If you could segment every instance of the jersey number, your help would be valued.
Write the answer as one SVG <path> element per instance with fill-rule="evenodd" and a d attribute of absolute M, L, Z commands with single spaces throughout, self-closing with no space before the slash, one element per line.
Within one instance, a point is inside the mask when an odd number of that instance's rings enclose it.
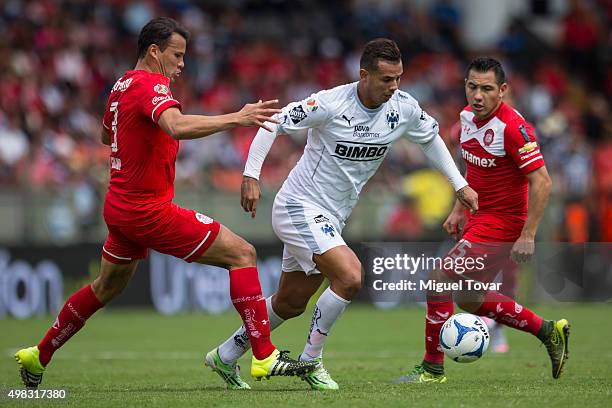
<path fill-rule="evenodd" d="M 110 105 L 110 112 L 114 113 L 111 132 L 112 132 L 111 139 L 111 152 L 113 152 L 114 153 L 118 151 L 117 138 L 117 134 L 118 112 L 118 102 L 112 102 Z"/>
<path fill-rule="evenodd" d="M 118 152 L 117 134 L 118 112 L 118 102 L 112 102 L 110 106 L 110 111 L 114 114 L 111 129 L 111 152 L 114 153 Z M 111 164 L 111 168 L 117 170 L 121 170 L 121 161 L 119 157 L 110 157 Z"/>

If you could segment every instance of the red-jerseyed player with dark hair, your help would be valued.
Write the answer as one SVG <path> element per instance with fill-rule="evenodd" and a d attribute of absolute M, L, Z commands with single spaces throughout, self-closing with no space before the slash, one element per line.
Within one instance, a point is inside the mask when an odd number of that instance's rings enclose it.
<path fill-rule="evenodd" d="M 465 91 L 468 104 L 461 113 L 461 152 L 467 168 L 466 179 L 479 196 L 479 210 L 473 214 L 467 214 L 462 204 L 458 200 L 443 226 L 450 235 L 457 237 L 465 221 L 465 226 L 460 240 L 448 255 L 451 259 L 485 257 L 484 268 L 480 267 L 450 270 L 434 270 L 429 277 L 439 282 L 449 282 L 467 279 L 491 283 L 500 270 L 510 271 L 517 263 L 527 262 L 535 251 L 534 238 L 548 199 L 551 183 L 533 128 L 516 110 L 502 101 L 508 87 L 501 63 L 491 58 L 477 58 L 468 66 L 465 84 Z M 446 382 L 443 363 L 444 355 L 438 340 L 441 326 L 454 312 L 453 298 L 462 309 L 474 314 L 488 317 L 504 325 L 533 334 L 546 346 L 552 365 L 552 376 L 556 379 L 560 376 L 568 354 L 569 323 L 564 319 L 556 321 L 546 320 L 502 293 L 491 290 L 468 290 L 469 286 L 463 282 L 462 291 L 448 292 L 427 291 L 427 300 L 425 346 L 426 350 L 423 361 L 409 374 L 400 378 L 398 382 Z"/>
<path fill-rule="evenodd" d="M 94 313 L 122 292 L 133 274 L 139 260 L 147 256 L 149 248 L 192 262 L 222 266 L 230 271 L 230 296 L 246 327 L 253 350 L 251 374 L 258 379 L 272 375 L 303 375 L 315 368 L 316 364 L 292 360 L 271 343 L 265 299 L 262 295 L 256 267 L 256 254 L 253 246 L 216 221 L 201 213 L 180 207 L 172 202 L 174 191 L 175 162 L 180 140 L 201 138 L 237 126 L 264 126 L 265 121 L 275 122 L 269 117 L 280 110 L 272 108 L 275 100 L 245 105 L 239 112 L 218 116 L 182 115 L 180 103 L 171 95 L 170 84 L 182 72 L 189 33 L 173 19 L 163 17 L 152 20 L 143 27 L 138 39 L 138 61 L 134 70 L 128 71 L 113 86 L 103 118 L 102 142 L 110 146 L 110 183 L 104 206 L 104 216 L 108 229 L 108 236 L 103 246 L 100 273 L 93 283 L 82 288 L 68 299 L 51 327 L 38 345 L 20 350 L 15 355 L 24 385 L 35 388 L 41 383 L 42 375 L 54 352 L 70 339 Z M 219 361 L 216 372 L 229 375 L 238 368 Z M 238 388 L 249 388 L 244 384 L 237 383 L 229 385 Z"/>

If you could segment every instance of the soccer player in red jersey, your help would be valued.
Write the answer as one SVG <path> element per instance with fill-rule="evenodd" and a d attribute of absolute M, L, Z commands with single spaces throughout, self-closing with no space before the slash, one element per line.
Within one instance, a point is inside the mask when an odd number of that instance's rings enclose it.
<path fill-rule="evenodd" d="M 547 203 L 551 182 L 532 126 L 514 109 L 502 101 L 508 88 L 503 68 L 499 62 L 491 58 L 477 58 L 468 66 L 465 91 L 468 104 L 461 113 L 461 151 L 467 167 L 466 179 L 479 195 L 479 210 L 468 215 L 458 200 L 443 226 L 450 235 L 456 238 L 465 222 L 461 239 L 448 255 L 451 259 L 486 256 L 484 266 L 457 270 L 434 270 L 429 277 L 437 282 L 455 282 L 467 279 L 491 283 L 500 270 L 511 270 L 514 264 L 528 261 L 535 252 L 534 238 Z M 440 328 L 454 312 L 453 296 L 459 307 L 473 314 L 490 317 L 498 323 L 533 334 L 545 345 L 552 363 L 552 376 L 559 379 L 568 354 L 569 323 L 564 319 L 553 321 L 544 319 L 506 295 L 494 290 L 467 290 L 469 285 L 463 285 L 461 291 L 428 291 L 425 333 L 425 353 L 423 361 L 409 374 L 400 378 L 398 382 L 445 382 L 443 361 L 444 357 L 439 341 Z"/>
<path fill-rule="evenodd" d="M 218 116 L 185 115 L 181 113 L 181 105 L 172 95 L 170 85 L 180 74 L 184 67 L 184 59 L 189 33 L 173 19 L 163 17 L 152 20 L 143 27 L 138 39 L 138 61 L 134 70 L 128 71 L 113 86 L 103 118 L 102 142 L 110 146 L 110 185 L 105 199 L 104 216 L 108 229 L 108 236 L 103 246 L 100 273 L 95 280 L 72 295 L 66 302 L 53 324 L 38 345 L 20 350 L 15 355 L 23 382 L 28 387 L 37 387 L 41 382 L 43 373 L 55 352 L 83 327 L 88 318 L 122 292 L 136 269 L 139 260 L 147 256 L 149 248 L 192 262 L 222 266 L 230 271 L 230 296 L 245 325 L 253 350 L 251 374 L 257 379 L 274 375 L 304 375 L 316 368 L 316 364 L 292 360 L 271 343 L 266 303 L 262 295 L 256 267 L 256 255 L 254 247 L 214 219 L 196 211 L 182 208 L 172 202 L 174 191 L 175 162 L 180 140 L 201 138 L 237 126 L 264 126 L 265 121 L 276 122 L 269 116 L 280 111 L 271 107 L 276 100 L 245 105 L 239 112 Z M 237 365 L 226 365 L 221 361 L 208 362 L 222 376 L 237 376 Z M 249 388 L 247 383 L 230 383 L 233 388 Z"/>

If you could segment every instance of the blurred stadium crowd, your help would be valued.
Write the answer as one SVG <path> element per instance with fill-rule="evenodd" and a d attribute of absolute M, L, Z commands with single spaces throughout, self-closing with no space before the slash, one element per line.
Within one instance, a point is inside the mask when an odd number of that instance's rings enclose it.
<path fill-rule="evenodd" d="M 258 1 L 236 0 L 215 1 L 143 0 L 5 0 L 0 3 L 0 185 L 1 191 L 49 191 L 68 196 L 83 225 L 97 221 L 108 175 L 108 148 L 99 142 L 101 117 L 110 88 L 118 77 L 136 64 L 135 43 L 140 28 L 152 17 L 166 15 L 181 21 L 192 33 L 183 75 L 173 86 L 173 94 L 182 102 L 184 113 L 225 114 L 258 99 L 279 98 L 282 105 L 305 97 L 318 90 L 357 80 L 360 49 L 367 40 L 384 35 L 397 41 L 403 53 L 404 71 L 401 87 L 417 98 L 425 109 L 439 121 L 442 135 L 453 152 L 457 154 L 457 115 L 465 103 L 463 88 L 464 68 L 473 56 L 487 54 L 501 59 L 508 73 L 511 90 L 509 101 L 535 125 L 555 187 L 550 207 L 554 224 L 549 237 L 569 242 L 612 241 L 612 2 L 608 0 L 565 1 L 561 12 L 553 13 L 549 0 L 528 0 L 528 10 L 512 19 L 490 48 L 474 50 L 460 32 L 468 17 L 457 1 Z M 389 237 L 412 239 L 421 237 L 445 216 L 453 196 L 428 167 L 417 146 L 402 142 L 396 145 L 369 188 L 391 197 L 381 219 Z M 177 188 L 236 193 L 254 129 L 238 129 L 223 136 L 182 144 L 177 165 Z M 264 167 L 262 182 L 272 191 L 278 188 L 302 151 L 304 138 L 279 137 Z M 545 19 L 554 34 L 544 38 L 532 29 L 532 21 Z"/>

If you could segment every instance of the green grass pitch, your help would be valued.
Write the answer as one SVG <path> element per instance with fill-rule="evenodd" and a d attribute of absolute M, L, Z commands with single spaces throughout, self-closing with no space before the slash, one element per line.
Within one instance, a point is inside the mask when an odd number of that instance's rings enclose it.
<path fill-rule="evenodd" d="M 257 384 L 248 375 L 249 359 L 241 360 L 244 377 L 254 388 L 250 391 L 226 391 L 219 377 L 203 365 L 204 354 L 232 333 L 239 323 L 238 314 L 230 313 L 217 316 L 190 314 L 168 317 L 149 311 L 104 311 L 94 316 L 82 331 L 57 353 L 44 378 L 42 388 L 67 390 L 68 396 L 65 401 L 45 402 L 43 406 L 80 407 L 294 407 L 393 407 L 556 406 L 571 407 L 612 406 L 612 322 L 612 305 L 601 304 L 564 305 L 535 307 L 535 311 L 546 317 L 567 317 L 572 325 L 569 361 L 562 379 L 552 380 L 546 350 L 534 337 L 521 332 L 509 331 L 510 353 L 503 355 L 488 353 L 479 361 L 469 364 L 446 363 L 448 382 L 440 385 L 393 385 L 392 380 L 406 372 L 421 359 L 423 348 L 423 309 L 407 308 L 384 311 L 361 305 L 350 306 L 334 329 L 325 351 L 325 364 L 342 389 L 337 392 L 312 392 L 304 381 L 294 378 L 275 378 Z M 51 322 L 50 318 L 21 321 L 0 319 L 0 392 L 0 406 L 34 406 L 32 402 L 10 402 L 5 396 L 9 389 L 21 387 L 12 354 L 18 348 L 35 344 Z M 278 347 L 290 349 L 294 357 L 302 350 L 310 317 L 306 314 L 286 323 L 273 333 L 273 340 Z"/>

